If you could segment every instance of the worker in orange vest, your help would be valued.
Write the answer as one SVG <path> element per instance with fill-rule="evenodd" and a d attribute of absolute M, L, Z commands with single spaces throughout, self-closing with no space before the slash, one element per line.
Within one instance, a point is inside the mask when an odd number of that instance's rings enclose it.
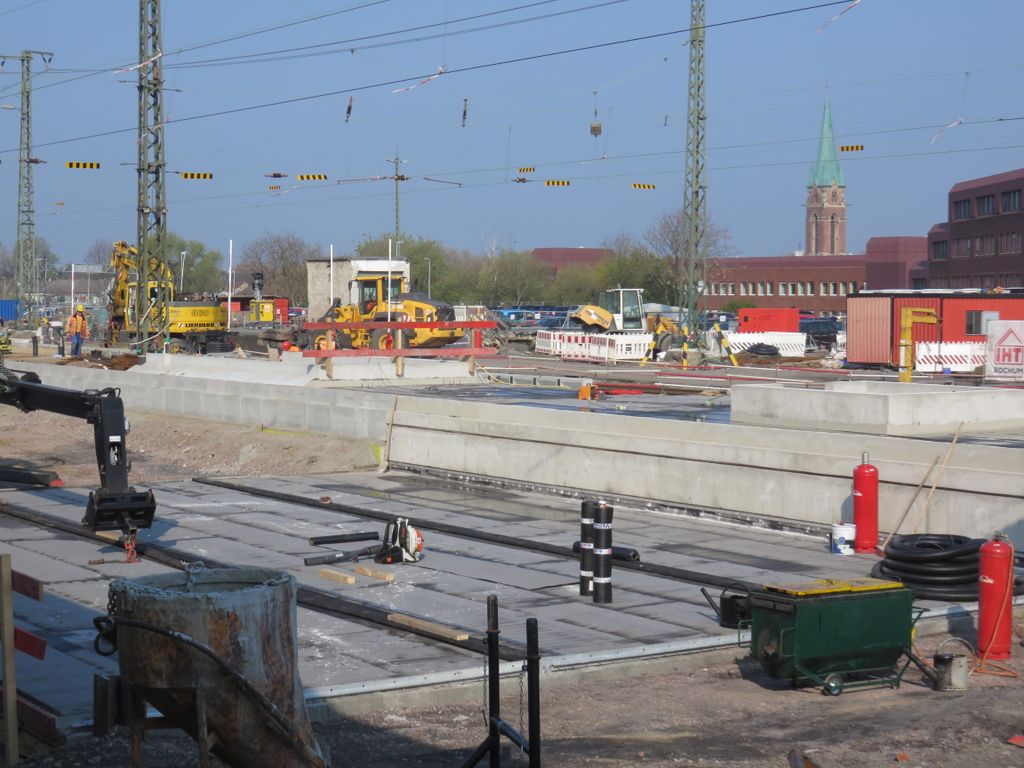
<path fill-rule="evenodd" d="M 83 304 L 77 304 L 75 313 L 68 319 L 66 326 L 66 334 L 67 338 L 71 343 L 71 357 L 77 357 L 81 355 L 83 341 L 89 337 L 89 328 L 88 321 L 85 315 L 85 308 Z"/>

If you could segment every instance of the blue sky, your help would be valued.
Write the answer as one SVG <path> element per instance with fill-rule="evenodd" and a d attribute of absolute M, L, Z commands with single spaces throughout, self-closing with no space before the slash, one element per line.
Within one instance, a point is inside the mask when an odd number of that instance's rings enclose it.
<path fill-rule="evenodd" d="M 598 246 L 622 232 L 640 237 L 661 215 L 681 205 L 688 55 L 685 33 L 507 64 L 500 62 L 688 28 L 689 4 L 680 0 L 278 0 L 163 0 L 168 170 L 214 172 L 212 182 L 168 176 L 169 229 L 226 253 L 229 237 L 237 248 L 266 233 L 293 233 L 343 254 L 366 236 L 392 231 L 395 187 L 392 181 L 333 182 L 392 174 L 396 151 L 410 180 L 401 184 L 401 230 L 461 249 Z M 847 185 L 849 248 L 856 253 L 875 235 L 922 235 L 945 216 L 946 193 L 955 182 L 1024 166 L 1024 105 L 1018 49 L 1024 3 L 987 0 L 865 0 L 819 32 L 842 5 L 710 28 L 707 32 L 708 207 L 715 224 L 729 231 L 735 255 L 778 255 L 803 246 L 803 205 L 827 89 L 839 144 L 865 144 L 864 152 L 840 156 Z M 35 172 L 37 234 L 47 238 L 63 261 L 80 260 L 93 240 L 135 239 L 137 96 L 134 73 L 114 73 L 138 58 L 138 3 L 130 0 L 5 0 L 0 3 L 0 55 L 30 48 L 54 52 L 49 72 L 37 58 L 33 107 L 35 156 L 48 161 Z M 11 246 L 16 234 L 18 111 L 0 109 L 0 241 Z M 814 5 L 810 0 L 721 0 L 708 2 L 708 24 Z M 19 105 L 18 62 L 7 62 L 0 78 L 0 104 Z M 194 116 L 326 93 L 333 95 L 198 120 Z M 284 59 L 246 63 L 208 61 L 297 48 Z M 66 170 L 68 160 L 102 162 L 100 171 Z M 219 43 L 228 38 L 347 9 L 318 19 Z M 520 166 L 534 166 L 533 183 L 512 183 Z M 297 182 L 297 173 L 326 173 L 328 183 Z M 393 93 L 443 68 L 446 73 L 405 92 Z M 568 188 L 545 187 L 543 179 L 570 179 Z M 603 135 L 589 135 L 596 107 Z M 79 137 L 120 129 L 121 133 L 91 140 Z M 935 136 L 939 127 L 960 118 L 966 121 Z M 291 174 L 278 182 L 263 176 L 274 171 Z M 633 182 L 656 184 L 655 190 L 633 190 Z M 351 120 L 344 122 L 349 95 L 354 99 Z M 269 183 L 281 183 L 284 195 L 266 190 Z"/>

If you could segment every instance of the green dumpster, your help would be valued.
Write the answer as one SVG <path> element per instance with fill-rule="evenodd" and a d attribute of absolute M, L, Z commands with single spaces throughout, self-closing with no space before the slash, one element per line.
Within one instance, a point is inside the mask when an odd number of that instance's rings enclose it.
<path fill-rule="evenodd" d="M 897 669 L 901 656 L 911 651 L 911 635 L 915 621 L 912 591 L 897 583 L 872 579 L 834 580 L 827 579 L 788 585 L 768 585 L 750 595 L 751 653 L 771 676 L 790 680 L 795 684 L 814 682 L 823 686 L 824 692 L 836 696 L 846 687 L 881 685 L 898 686 L 908 663 Z M 850 681 L 851 675 L 865 678 Z"/>

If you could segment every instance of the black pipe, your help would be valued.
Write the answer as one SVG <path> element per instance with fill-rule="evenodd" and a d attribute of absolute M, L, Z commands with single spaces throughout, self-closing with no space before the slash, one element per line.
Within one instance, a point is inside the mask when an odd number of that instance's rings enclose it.
<path fill-rule="evenodd" d="M 527 671 L 529 768 L 541 768 L 541 733 L 540 710 L 540 659 L 538 635 L 538 623 L 536 618 L 528 618 L 526 622 L 527 638 Z"/>
<path fill-rule="evenodd" d="M 593 589 L 593 603 L 608 604 L 612 602 L 612 519 L 614 508 L 602 501 L 597 504 L 594 520 L 594 566 Z"/>
<path fill-rule="evenodd" d="M 640 555 L 639 551 L 633 548 L 618 546 L 612 546 L 612 556 L 613 560 L 627 562 L 640 562 Z M 572 546 L 573 553 L 579 554 L 581 549 L 581 542 L 577 541 Z"/>
<path fill-rule="evenodd" d="M 322 555 L 317 555 L 304 558 L 304 565 L 309 566 L 351 561 L 357 560 L 362 557 L 367 557 L 375 555 L 381 549 L 377 546 L 371 546 L 360 550 L 345 552 L 333 552 Z"/>
<path fill-rule="evenodd" d="M 374 531 L 372 532 L 361 532 L 337 534 L 309 537 L 308 541 L 310 545 L 317 546 L 338 543 L 379 540 L 379 533 Z"/>
<path fill-rule="evenodd" d="M 574 547 L 574 552 L 582 550 L 579 567 L 579 595 L 584 596 L 592 595 L 593 566 L 594 514 L 596 507 L 596 502 L 589 499 L 581 501 L 580 536 L 579 548 Z"/>
<path fill-rule="evenodd" d="M 509 722 L 499 717 L 492 717 L 491 721 L 500 733 L 505 736 L 524 752 L 528 752 L 529 746 L 524 736 Z"/>
<path fill-rule="evenodd" d="M 489 732 L 489 768 L 501 768 L 500 741 L 501 734 L 496 722 L 500 717 L 500 676 L 498 650 L 500 633 L 498 621 L 498 603 L 496 595 L 489 595 L 487 599 L 487 613 L 488 619 L 487 640 Z"/>

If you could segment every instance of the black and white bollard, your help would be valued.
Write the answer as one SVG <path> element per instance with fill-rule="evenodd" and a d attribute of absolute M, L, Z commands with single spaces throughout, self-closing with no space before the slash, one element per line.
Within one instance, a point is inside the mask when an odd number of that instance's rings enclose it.
<path fill-rule="evenodd" d="M 612 603 L 612 562 L 613 558 L 612 539 L 612 525 L 613 507 L 600 500 L 596 507 L 594 515 L 593 570 L 593 603 Z"/>
<path fill-rule="evenodd" d="M 581 502 L 580 537 L 579 595 L 589 597 L 592 593 L 594 551 L 594 516 L 598 502 L 588 499 Z"/>

